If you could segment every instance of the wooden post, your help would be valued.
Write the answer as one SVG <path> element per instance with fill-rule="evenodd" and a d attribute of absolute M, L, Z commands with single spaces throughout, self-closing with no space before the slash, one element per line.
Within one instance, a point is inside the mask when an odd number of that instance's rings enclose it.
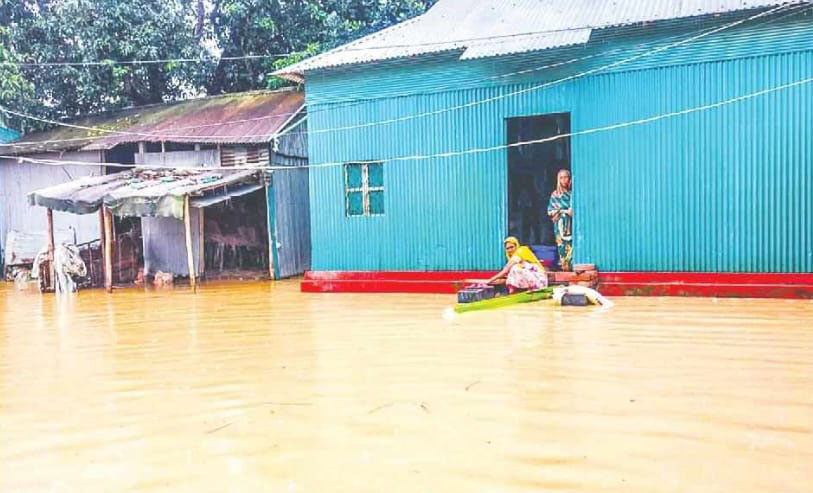
<path fill-rule="evenodd" d="M 106 259 L 105 250 L 106 246 L 105 237 L 105 233 L 104 206 L 99 207 L 99 223 L 100 245 L 99 243 L 100 251 L 100 255 L 103 278 L 102 281 L 103 283 L 106 278 L 106 263 L 105 265 Z"/>
<path fill-rule="evenodd" d="M 184 220 L 186 243 L 187 255 L 190 283 L 192 287 L 193 293 L 196 293 L 196 276 L 192 246 L 190 212 L 189 199 L 189 195 L 184 195 Z"/>
<path fill-rule="evenodd" d="M 113 249 L 112 214 L 110 210 L 105 207 L 103 208 L 104 218 L 104 242 L 105 288 L 108 293 L 111 293 L 113 289 Z"/>
<path fill-rule="evenodd" d="M 206 210 L 202 207 L 198 209 L 199 211 L 199 257 L 198 261 L 199 265 L 200 276 L 202 279 L 205 271 L 205 256 L 204 251 L 205 247 L 204 234 L 204 210 Z"/>
<path fill-rule="evenodd" d="M 53 213 L 52 209 L 48 208 L 47 211 L 48 244 L 49 274 L 49 288 L 56 289 L 55 280 L 55 268 L 54 264 L 55 250 L 54 225 L 53 220 Z"/>

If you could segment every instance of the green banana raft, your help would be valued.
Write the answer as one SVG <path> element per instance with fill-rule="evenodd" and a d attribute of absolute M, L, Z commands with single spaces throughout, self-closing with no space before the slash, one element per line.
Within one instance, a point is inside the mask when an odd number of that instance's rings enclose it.
<path fill-rule="evenodd" d="M 533 302 L 552 298 L 553 292 L 553 288 L 544 288 L 546 289 L 535 291 L 528 291 L 510 295 L 505 295 L 474 302 L 466 303 L 457 303 L 454 308 L 455 313 L 462 313 L 472 311 L 500 308 L 517 304 Z"/>

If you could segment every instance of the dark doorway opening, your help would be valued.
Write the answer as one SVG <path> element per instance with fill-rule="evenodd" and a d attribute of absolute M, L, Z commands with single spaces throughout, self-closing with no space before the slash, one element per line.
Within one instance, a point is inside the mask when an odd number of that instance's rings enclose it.
<path fill-rule="evenodd" d="M 552 224 L 547 215 L 547 208 L 550 195 L 556 188 L 556 181 L 558 170 L 571 168 L 571 156 L 570 137 L 563 137 L 552 141 L 509 147 L 508 153 L 508 234 L 517 237 L 521 243 L 536 246 L 556 246 Z M 507 119 L 508 140 L 509 144 L 539 140 L 570 133 L 570 113 L 557 113 L 545 115 Z"/>
<path fill-rule="evenodd" d="M 105 175 L 115 174 L 135 167 L 135 156 L 138 152 L 138 144 L 120 144 L 104 152 L 104 161 L 107 163 L 113 163 L 117 166 L 106 166 L 104 171 Z M 129 233 L 133 240 L 140 243 L 141 239 L 141 217 L 126 217 L 114 216 L 113 229 L 114 233 L 117 237 L 121 234 Z M 122 165 L 132 165 L 130 166 L 120 166 Z M 143 257 L 141 263 L 143 266 Z"/>
<path fill-rule="evenodd" d="M 206 207 L 204 211 L 204 262 L 206 277 L 210 279 L 239 278 L 266 278 L 269 272 L 268 225 L 266 195 L 264 188 L 245 195 L 234 197 L 227 201 Z"/>

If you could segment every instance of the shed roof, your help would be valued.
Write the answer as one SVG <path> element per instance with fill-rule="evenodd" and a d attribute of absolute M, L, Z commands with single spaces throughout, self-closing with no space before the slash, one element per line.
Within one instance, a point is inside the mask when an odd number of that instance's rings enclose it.
<path fill-rule="evenodd" d="M 746 10 L 801 2 L 789 0 L 480 0 L 440 0 L 428 11 L 422 15 L 280 70 L 274 74 L 294 80 L 301 80 L 307 70 L 318 69 L 458 50 L 462 51 L 461 59 L 469 59 L 513 54 L 588 43 L 593 29 Z"/>
<path fill-rule="evenodd" d="M 288 88 L 282 90 L 248 92 L 214 96 L 179 102 L 124 109 L 119 111 L 96 115 L 68 122 L 76 126 L 99 128 L 114 131 L 89 130 L 61 126 L 45 131 L 26 135 L 13 143 L 24 145 L 8 147 L 4 152 L 19 154 L 53 151 L 77 150 L 107 150 L 124 143 L 169 141 L 186 143 L 243 144 L 268 142 L 290 121 L 292 115 L 299 112 L 304 107 L 304 95 L 299 91 Z"/>
<path fill-rule="evenodd" d="M 189 195 L 203 197 L 225 187 L 238 187 L 247 183 L 262 183 L 262 170 L 230 170 L 222 168 L 203 169 L 171 169 L 135 168 L 131 170 L 103 176 L 87 176 L 72 181 L 31 192 L 28 196 L 29 203 L 57 210 L 79 214 L 88 214 L 97 211 L 103 203 L 117 216 L 155 216 L 183 218 L 184 196 Z"/>

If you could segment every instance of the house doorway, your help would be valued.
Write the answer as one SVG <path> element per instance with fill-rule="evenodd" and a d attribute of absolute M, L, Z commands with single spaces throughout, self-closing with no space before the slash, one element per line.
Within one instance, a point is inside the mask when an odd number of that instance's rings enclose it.
<path fill-rule="evenodd" d="M 204 209 L 204 269 L 207 279 L 266 279 L 269 274 L 269 259 L 267 209 L 265 187 L 243 195 L 232 196 L 229 200 L 210 205 Z"/>
<path fill-rule="evenodd" d="M 552 251 L 551 247 L 543 250 L 542 246 L 554 247 L 555 242 L 552 224 L 547 215 L 547 208 L 550 195 L 556 187 L 557 172 L 562 169 L 571 170 L 571 147 L 570 136 L 550 141 L 508 148 L 508 234 L 518 238 L 522 244 L 533 245 L 535 251 Z M 545 115 L 513 118 L 507 119 L 507 134 L 509 144 L 538 140 L 571 133 L 570 113 L 557 113 Z"/>

